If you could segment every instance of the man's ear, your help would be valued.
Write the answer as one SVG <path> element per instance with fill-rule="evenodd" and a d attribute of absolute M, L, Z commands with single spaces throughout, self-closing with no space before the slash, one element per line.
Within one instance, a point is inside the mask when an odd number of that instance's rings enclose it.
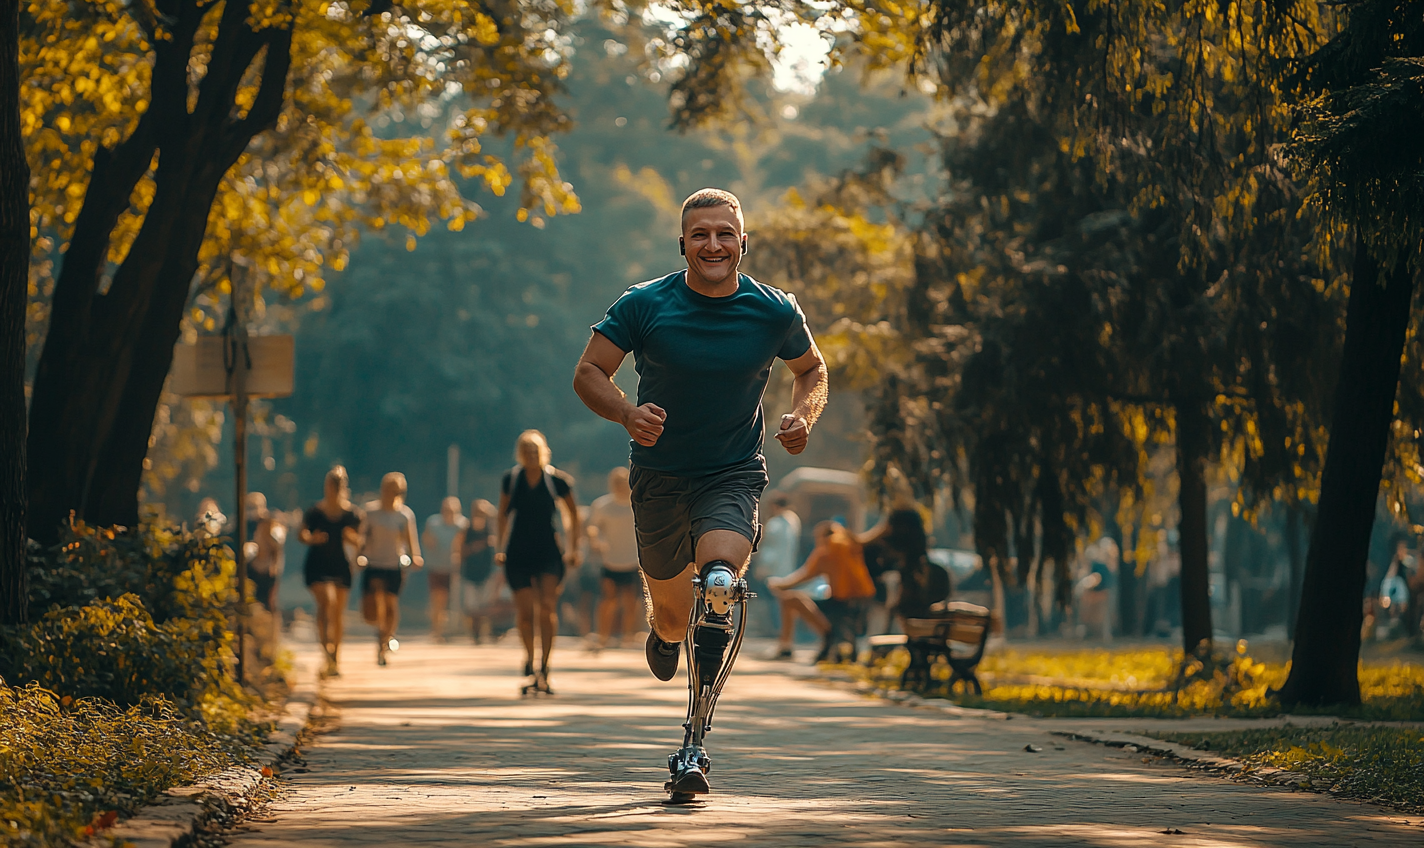
<path fill-rule="evenodd" d="M 685 240 L 682 236 L 678 238 L 679 244 L 680 255 L 684 256 L 686 255 L 685 246 Z"/>
<path fill-rule="evenodd" d="M 741 252 L 744 257 L 748 253 L 748 237 L 745 233 L 742 237 L 741 248 Z"/>

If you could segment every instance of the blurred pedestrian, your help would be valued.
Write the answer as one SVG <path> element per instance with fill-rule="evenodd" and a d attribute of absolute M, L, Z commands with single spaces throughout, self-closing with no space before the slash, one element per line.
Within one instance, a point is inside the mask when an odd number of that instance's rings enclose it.
<path fill-rule="evenodd" d="M 1114 614 L 1119 563 L 1119 547 L 1111 537 L 1103 536 L 1086 548 L 1082 557 L 1082 573 L 1077 582 L 1080 601 L 1078 605 L 1080 633 L 1084 637 L 1096 632 L 1103 641 L 1112 641 L 1114 629 Z"/>
<path fill-rule="evenodd" d="M 560 605 L 561 612 L 560 631 L 586 640 L 591 644 L 596 642 L 595 628 L 596 608 L 599 600 L 601 559 L 593 547 L 597 531 L 588 524 L 589 506 L 580 505 L 577 512 L 582 533 L 577 540 L 580 564 L 566 575 L 561 586 Z"/>
<path fill-rule="evenodd" d="M 802 566 L 788 576 L 770 578 L 767 583 L 779 602 L 782 619 L 777 658 L 791 658 L 795 623 L 799 617 L 822 637 L 822 646 L 816 658 L 817 662 L 829 659 L 839 643 L 837 638 L 848 635 L 854 641 L 856 625 L 866 604 L 875 595 L 875 586 L 866 567 L 860 543 L 839 522 L 823 521 L 816 525 L 814 532 L 815 547 Z M 829 585 L 830 597 L 817 601 L 809 593 L 792 588 L 817 576 L 823 576 Z"/>
<path fill-rule="evenodd" d="M 764 523 L 761 541 L 753 558 L 749 576 L 752 591 L 769 591 L 768 580 L 788 576 L 800 565 L 799 549 L 802 524 L 798 515 L 792 510 L 790 497 L 785 492 L 774 492 L 766 500 L 766 507 L 769 517 Z M 780 623 L 779 604 L 753 605 L 752 609 L 764 609 L 759 627 L 768 633 L 777 631 Z"/>
<path fill-rule="evenodd" d="M 931 616 L 933 606 L 948 599 L 952 589 L 950 578 L 946 570 L 930 561 L 928 555 L 928 539 L 923 516 L 911 501 L 900 504 L 887 513 L 875 527 L 857 537 L 857 541 L 864 546 L 879 545 L 879 554 L 898 575 L 898 596 L 888 603 L 892 613 L 902 621 L 907 618 L 921 618 Z"/>
<path fill-rule="evenodd" d="M 212 497 L 204 497 L 199 502 L 196 513 L 195 531 L 201 531 L 210 536 L 217 536 L 221 534 L 228 521 L 227 516 L 222 513 L 216 499 Z"/>
<path fill-rule="evenodd" d="M 601 595 L 598 611 L 598 647 L 606 646 L 616 633 L 626 639 L 639 632 L 640 626 L 646 619 L 643 584 L 638 565 L 638 554 L 628 469 L 619 466 L 608 473 L 608 493 L 594 500 L 591 507 L 590 527 L 598 532 L 590 537 L 601 560 Z"/>
<path fill-rule="evenodd" d="M 473 641 L 478 644 L 494 637 L 490 613 L 497 600 L 499 589 L 503 582 L 500 572 L 494 568 L 494 556 L 497 543 L 495 532 L 496 507 L 486 499 L 476 499 L 472 504 L 461 550 L 462 557 L 460 573 L 461 579 L 462 608 Z"/>
<path fill-rule="evenodd" d="M 423 566 L 414 512 L 403 502 L 407 492 L 407 479 L 400 472 L 391 472 L 382 477 L 379 499 L 368 504 L 360 530 L 360 552 L 356 563 L 364 569 L 362 577 L 362 599 L 363 615 L 377 630 L 377 664 L 387 666 L 387 654 L 400 649 L 395 634 L 399 619 L 399 594 L 403 586 L 405 568 Z"/>
<path fill-rule="evenodd" d="M 1377 627 L 1381 638 L 1391 639 L 1401 635 L 1415 635 L 1407 631 L 1412 621 L 1410 578 L 1414 573 L 1415 559 L 1409 550 L 1407 541 L 1401 540 L 1396 543 L 1395 552 L 1380 585 L 1377 618 Z"/>
<path fill-rule="evenodd" d="M 497 529 L 502 551 L 495 556 L 515 597 L 517 626 L 526 651 L 525 676 L 533 679 L 527 684 L 548 691 L 549 660 L 558 628 L 559 589 L 567 567 L 577 567 L 579 559 L 578 541 L 582 535 L 572 477 L 550 465 L 551 451 L 543 434 L 533 429 L 524 431 L 517 440 L 515 453 L 518 464 L 502 477 Z M 534 665 L 536 620 L 542 649 L 537 676 Z M 561 545 L 556 520 L 561 525 L 563 541 Z"/>
<path fill-rule="evenodd" d="M 254 585 L 253 598 L 270 613 L 277 613 L 277 590 L 285 562 L 286 525 L 269 511 L 266 497 L 263 493 L 254 491 L 247 494 L 246 499 L 247 540 L 244 544 L 243 553 L 247 577 Z"/>
<path fill-rule="evenodd" d="M 350 503 L 348 475 L 345 468 L 339 465 L 334 467 L 325 475 L 323 499 L 305 512 L 299 532 L 299 540 L 309 547 L 303 569 L 304 582 L 313 595 L 316 605 L 316 625 L 318 638 L 328 659 L 323 673 L 327 676 L 339 676 L 338 655 L 344 627 L 343 617 L 352 583 L 352 571 L 346 548 L 354 549 L 360 542 L 359 528 L 362 520 Z"/>
<path fill-rule="evenodd" d="M 451 496 L 443 499 L 440 513 L 429 516 L 426 522 L 422 542 L 428 557 L 426 571 L 428 583 L 432 637 L 442 643 L 445 639 L 445 626 L 450 606 L 450 595 L 453 571 L 460 566 L 462 543 L 469 523 L 462 513 L 463 507 L 458 497 Z"/>

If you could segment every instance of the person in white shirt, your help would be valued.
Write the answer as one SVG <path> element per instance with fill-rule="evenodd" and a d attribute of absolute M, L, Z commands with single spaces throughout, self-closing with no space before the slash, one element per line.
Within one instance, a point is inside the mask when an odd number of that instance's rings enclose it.
<path fill-rule="evenodd" d="M 790 507 L 790 498 L 785 493 L 775 492 L 767 499 L 766 510 L 770 516 L 764 524 L 758 551 L 754 557 L 750 576 L 753 590 L 763 597 L 771 597 L 767 581 L 792 574 L 800 565 L 799 548 L 802 525 L 799 517 Z M 780 628 L 778 603 L 760 605 L 757 626 L 763 634 L 778 633 Z"/>
<path fill-rule="evenodd" d="M 398 650 L 399 644 L 394 638 L 399 616 L 399 594 L 404 581 L 404 568 L 412 566 L 418 568 L 423 565 L 414 512 L 404 503 L 407 488 L 406 479 L 399 471 L 384 475 L 381 483 L 379 500 L 369 503 L 359 531 L 360 549 L 356 564 L 362 568 L 363 614 L 377 629 L 377 664 L 383 666 L 387 664 L 387 652 Z"/>
<path fill-rule="evenodd" d="M 463 516 L 463 507 L 459 498 L 452 496 L 444 499 L 440 513 L 428 516 L 422 538 L 423 547 L 430 555 L 426 570 L 428 580 L 432 634 L 435 640 L 443 642 L 445 638 L 445 626 L 448 615 L 453 571 L 459 566 L 463 539 L 470 522 Z"/>
<path fill-rule="evenodd" d="M 601 596 L 598 609 L 598 646 L 607 645 L 613 635 L 621 613 L 621 637 L 627 637 L 637 632 L 639 623 L 647 617 L 643 600 L 643 586 L 638 564 L 638 553 L 628 469 L 620 466 L 608 474 L 608 494 L 595 499 L 591 506 L 589 525 L 598 531 L 591 535 L 592 545 L 601 558 Z"/>

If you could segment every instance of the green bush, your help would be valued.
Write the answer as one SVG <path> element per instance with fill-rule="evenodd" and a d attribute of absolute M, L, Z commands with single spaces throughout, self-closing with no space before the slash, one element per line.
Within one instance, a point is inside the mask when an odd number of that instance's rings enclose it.
<path fill-rule="evenodd" d="M 155 695 L 164 695 L 185 708 L 192 708 L 219 681 L 225 634 L 207 627 L 202 619 L 172 618 L 162 624 L 156 624 L 136 595 L 126 594 L 116 599 L 99 600 L 79 608 L 55 608 L 29 627 L 19 629 L 0 654 L 0 677 L 19 685 L 35 683 L 51 691 L 76 698 L 102 698 L 124 707 L 136 705 Z"/>
<path fill-rule="evenodd" d="M 149 523 L 131 533 L 112 528 L 96 528 L 77 522 L 63 529 L 59 543 L 50 549 L 31 548 L 29 560 L 29 616 L 32 622 L 57 607 L 79 608 L 96 600 L 136 594 L 155 621 L 162 623 L 173 617 L 203 617 L 220 615 L 234 593 L 235 568 L 232 555 L 221 539 Z"/>
<path fill-rule="evenodd" d="M 230 635 L 225 609 L 233 590 L 234 563 L 227 548 L 214 538 L 148 525 L 131 534 L 79 524 L 67 528 L 59 545 L 30 557 L 30 624 L 0 630 L 0 678 L 14 685 L 38 684 L 63 696 L 104 698 L 122 706 L 135 705 L 152 696 L 164 696 L 185 710 L 196 711 L 205 695 L 234 688 L 227 673 Z"/>
<path fill-rule="evenodd" d="M 172 785 L 185 783 L 248 758 L 256 729 L 249 725 L 239 733 L 220 734 L 163 699 L 153 697 L 125 710 L 102 700 L 59 697 L 34 685 L 15 689 L 0 686 L 0 822 L 0 843 L 10 846 L 38 846 L 68 844 L 84 836 L 94 823 L 112 824 L 116 814 L 130 813 Z"/>
<path fill-rule="evenodd" d="M 171 786 L 209 774 L 248 757 L 266 727 L 250 718 L 259 697 L 238 687 L 232 679 L 228 610 L 233 594 L 235 567 L 229 549 L 216 539 L 149 524 L 132 533 L 74 524 L 54 548 L 30 550 L 29 624 L 0 630 L 0 844 L 22 846 L 69 844 L 107 826 Z"/>

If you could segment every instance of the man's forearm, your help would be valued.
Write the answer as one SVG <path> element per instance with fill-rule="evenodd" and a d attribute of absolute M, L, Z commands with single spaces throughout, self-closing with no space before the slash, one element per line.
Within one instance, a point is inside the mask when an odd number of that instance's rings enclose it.
<path fill-rule="evenodd" d="M 585 405 L 601 417 L 613 422 L 621 424 L 625 423 L 627 412 L 632 406 L 628 401 L 624 392 L 613 382 L 611 377 L 596 365 L 590 362 L 583 361 L 577 366 L 574 384 L 574 389 Z"/>
<path fill-rule="evenodd" d="M 806 420 L 808 426 L 814 425 L 819 418 L 827 402 L 828 394 L 828 371 L 826 366 L 822 363 L 798 375 L 793 382 L 793 415 Z"/>

